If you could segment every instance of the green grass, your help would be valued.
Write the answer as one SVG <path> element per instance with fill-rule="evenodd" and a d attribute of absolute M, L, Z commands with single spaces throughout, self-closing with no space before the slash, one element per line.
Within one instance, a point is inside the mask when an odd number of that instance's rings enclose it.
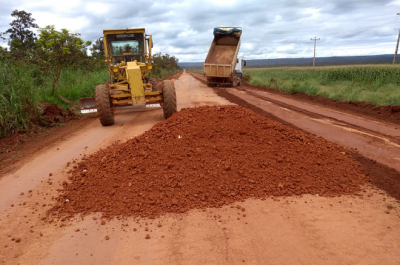
<path fill-rule="evenodd" d="M 35 69 L 25 66 L 16 67 L 0 62 L 0 138 L 9 132 L 15 132 L 19 130 L 25 130 L 33 123 L 37 121 L 38 117 L 37 108 L 36 109 L 37 94 L 34 89 L 35 85 Z"/>
<path fill-rule="evenodd" d="M 94 93 L 96 85 L 102 84 L 109 79 L 108 73 L 106 68 L 102 69 L 89 71 L 85 71 L 77 69 L 67 68 L 62 71 L 61 75 L 56 87 L 55 95 L 60 95 L 67 99 L 71 101 L 78 102 L 80 98 L 89 97 L 94 97 Z M 38 92 L 38 101 L 42 102 L 54 103 L 68 109 L 68 105 L 64 102 L 57 96 L 51 97 L 51 90 L 52 78 L 48 77 L 43 80 L 42 85 L 37 92 Z"/>
<path fill-rule="evenodd" d="M 24 131 L 30 128 L 34 124 L 40 124 L 40 115 L 37 106 L 40 102 L 49 103 L 55 103 L 68 109 L 68 105 L 57 96 L 51 97 L 51 90 L 52 78 L 42 76 L 41 71 L 36 67 L 32 65 L 22 65 L 16 66 L 2 62 L 0 62 L 0 137 L 20 131 Z M 84 71 L 76 69 L 64 69 L 60 77 L 55 93 L 61 95 L 68 100 L 77 102 L 82 97 L 90 97 L 94 96 L 94 89 L 96 85 L 103 83 L 108 79 L 108 74 L 106 69 L 91 71 Z"/>
<path fill-rule="evenodd" d="M 156 71 L 152 71 L 150 75 L 150 77 L 155 78 L 158 80 L 160 80 L 164 79 L 181 71 L 180 69 L 157 69 Z M 156 65 L 155 67 L 157 67 Z"/>
<path fill-rule="evenodd" d="M 17 132 L 27 130 L 34 124 L 40 124 L 41 122 L 38 106 L 39 103 L 54 103 L 65 109 L 69 108 L 68 104 L 61 100 L 59 95 L 68 100 L 78 103 L 80 98 L 89 97 L 94 97 L 94 92 L 97 85 L 109 80 L 108 72 L 106 67 L 95 70 L 85 70 L 73 68 L 67 68 L 63 69 L 55 89 L 55 95 L 51 97 L 52 80 L 52 76 L 44 76 L 39 68 L 33 65 L 20 64 L 16 65 L 0 61 L 0 138 Z M 177 69 L 159 69 L 150 76 L 161 80 L 180 71 Z"/>
<path fill-rule="evenodd" d="M 314 95 L 319 95 L 336 100 L 343 100 L 366 101 L 379 105 L 400 105 L 400 67 L 396 65 L 365 65 L 361 66 L 351 66 L 313 67 L 290 67 L 255 69 L 247 69 L 243 72 L 250 75 L 250 84 L 257 85 L 264 85 L 290 94 L 303 93 Z"/>

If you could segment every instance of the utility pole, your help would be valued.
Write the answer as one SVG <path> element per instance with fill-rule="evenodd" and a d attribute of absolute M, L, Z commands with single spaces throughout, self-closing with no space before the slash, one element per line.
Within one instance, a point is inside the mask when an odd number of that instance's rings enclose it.
<path fill-rule="evenodd" d="M 313 40 L 312 38 L 310 39 L 314 41 L 314 54 L 313 63 L 313 67 L 315 67 L 315 62 L 316 48 L 316 41 L 321 39 L 319 37 L 317 40 L 316 36 Z"/>
<path fill-rule="evenodd" d="M 397 43 L 394 56 L 393 63 L 394 64 L 396 64 L 397 56 L 398 49 L 400 36 L 400 30 L 399 28 L 398 40 L 397 38 Z M 400 15 L 400 13 L 397 13 L 397 15 Z"/>

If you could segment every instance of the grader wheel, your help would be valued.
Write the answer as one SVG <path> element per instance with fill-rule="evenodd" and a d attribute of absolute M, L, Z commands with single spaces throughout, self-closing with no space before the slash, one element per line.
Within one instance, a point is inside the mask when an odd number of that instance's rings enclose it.
<path fill-rule="evenodd" d="M 158 85 L 157 79 L 153 78 L 151 78 L 150 77 L 149 82 L 152 86 L 152 91 L 155 92 L 153 91 L 158 91 L 157 83 Z"/>
<path fill-rule="evenodd" d="M 171 115 L 177 111 L 177 107 L 176 94 L 174 85 L 173 81 L 169 80 L 166 80 L 162 82 L 163 102 L 163 111 L 165 119 L 169 118 Z"/>
<path fill-rule="evenodd" d="M 111 108 L 109 97 L 109 93 L 108 86 L 104 84 L 96 86 L 95 93 L 95 98 L 97 109 L 97 111 L 99 115 L 100 123 L 104 126 L 109 126 L 114 124 L 114 114 Z"/>

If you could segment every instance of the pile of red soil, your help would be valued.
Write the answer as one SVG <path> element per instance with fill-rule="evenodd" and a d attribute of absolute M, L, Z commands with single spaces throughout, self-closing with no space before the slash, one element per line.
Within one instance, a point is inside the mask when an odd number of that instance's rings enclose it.
<path fill-rule="evenodd" d="M 42 103 L 39 107 L 41 111 L 41 115 L 42 125 L 50 127 L 62 122 L 68 121 L 77 117 L 75 113 L 73 111 L 69 110 L 65 110 L 59 107 L 58 105 L 50 103 Z"/>
<path fill-rule="evenodd" d="M 71 170 L 68 182 L 63 182 L 63 189 L 55 205 L 48 213 L 58 217 L 70 217 L 76 214 L 88 214 L 94 212 L 102 212 L 104 217 L 127 216 L 154 217 L 168 212 L 181 213 L 194 208 L 217 207 L 252 197 L 261 198 L 269 196 L 285 196 L 307 194 L 318 194 L 322 196 L 334 196 L 358 192 L 368 179 L 361 171 L 361 166 L 349 156 L 344 148 L 320 138 L 304 133 L 263 117 L 250 110 L 237 106 L 226 106 L 214 107 L 207 106 L 182 110 L 142 135 L 121 144 L 104 149 L 86 158 Z"/>

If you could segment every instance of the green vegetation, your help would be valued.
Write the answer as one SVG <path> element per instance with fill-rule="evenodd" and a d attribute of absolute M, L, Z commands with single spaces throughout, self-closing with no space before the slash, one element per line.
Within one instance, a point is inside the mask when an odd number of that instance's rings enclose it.
<path fill-rule="evenodd" d="M 104 61 L 104 53 L 100 49 L 100 44 L 98 40 L 89 48 L 92 55 L 87 54 L 87 49 L 91 42 L 85 42 L 79 37 L 80 33 L 73 33 L 66 29 L 55 30 L 54 26 L 47 26 L 38 30 L 39 38 L 30 30 L 34 28 L 40 28 L 35 23 L 29 12 L 14 10 L 11 15 L 16 19 L 10 23 L 11 28 L 4 33 L 0 33 L 0 39 L 9 38 L 9 49 L 0 48 L 0 138 L 21 131 L 26 131 L 34 125 L 42 125 L 39 110 L 40 103 L 54 103 L 64 108 L 70 107 L 65 101 L 76 102 L 83 97 L 94 97 L 94 90 L 95 86 L 109 80 L 108 71 Z M 162 80 L 172 74 L 179 72 L 178 59 L 167 54 L 158 53 L 153 56 L 155 63 L 151 77 Z"/>
<path fill-rule="evenodd" d="M 78 33 L 70 33 L 67 29 L 63 29 L 60 31 L 55 30 L 55 26 L 48 26 L 39 30 L 39 38 L 36 43 L 42 49 L 38 49 L 46 60 L 42 62 L 42 66 L 49 70 L 49 71 L 53 77 L 52 90 L 51 95 L 54 96 L 55 87 L 63 68 L 68 65 L 72 65 L 75 60 L 79 61 L 79 58 L 86 55 L 86 47 L 92 44 L 90 41 L 85 42 L 79 38 L 80 34 Z"/>
<path fill-rule="evenodd" d="M 364 65 L 362 66 L 343 66 L 321 67 L 288 67 L 257 69 L 247 69 L 243 72 L 250 75 L 250 84 L 257 85 L 262 85 L 292 94 L 299 93 L 304 93 L 314 95 L 319 95 L 336 100 L 343 100 L 366 101 L 379 105 L 400 105 L 400 67 L 396 65 Z"/>
<path fill-rule="evenodd" d="M 182 70 L 179 68 L 178 63 L 179 60 L 173 56 L 171 56 L 168 54 L 157 53 L 153 55 L 154 63 L 154 68 L 151 73 L 151 77 L 158 79 L 163 79 L 176 73 Z"/>
<path fill-rule="evenodd" d="M 70 107 L 65 102 L 61 100 L 60 96 L 69 100 L 74 101 L 82 97 L 92 97 L 94 94 L 94 87 L 108 79 L 108 74 L 107 69 L 100 69 L 91 71 L 71 68 L 64 69 L 60 76 L 58 83 L 58 87 L 54 96 L 51 96 L 52 91 L 53 77 L 43 75 L 39 67 L 32 65 L 16 65 L 0 62 L 0 138 L 10 133 L 27 130 L 34 124 L 41 124 L 38 106 L 41 102 L 54 103 L 64 108 Z"/>

